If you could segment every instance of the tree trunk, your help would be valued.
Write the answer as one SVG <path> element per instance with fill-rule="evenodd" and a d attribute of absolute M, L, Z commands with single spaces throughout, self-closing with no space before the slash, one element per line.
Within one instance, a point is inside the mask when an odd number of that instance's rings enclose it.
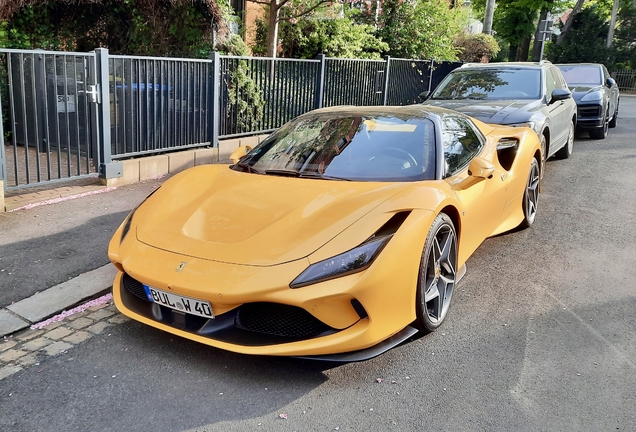
<path fill-rule="evenodd" d="M 614 0 L 611 16 L 611 19 L 608 34 L 606 46 L 608 48 L 610 48 L 613 40 L 617 17 L 617 12 L 619 4 L 619 0 Z"/>
<path fill-rule="evenodd" d="M 585 0 L 578 0 L 574 8 L 571 12 L 560 34 L 557 39 L 557 44 L 560 44 L 564 40 L 572 25 L 577 14 L 580 12 Z"/>
<path fill-rule="evenodd" d="M 517 57 L 518 47 L 518 45 L 516 44 L 512 44 L 512 42 L 509 46 L 508 59 L 510 61 L 515 61 Z"/>
<path fill-rule="evenodd" d="M 278 0 L 270 0 L 269 13 L 269 24 L 267 40 L 267 56 L 275 58 L 278 44 L 278 33 L 279 13 L 279 9 Z"/>
<path fill-rule="evenodd" d="M 492 28 L 493 18 L 495 6 L 495 0 L 486 0 L 486 7 L 483 28 L 483 33 L 487 34 L 492 35 Z"/>
<path fill-rule="evenodd" d="M 530 37 L 528 36 L 524 36 L 521 42 L 521 45 L 519 50 L 518 53 L 517 61 L 520 61 L 524 62 L 528 61 L 530 44 Z"/>
<path fill-rule="evenodd" d="M 534 43 L 532 55 L 532 61 L 537 62 L 541 60 L 541 48 L 543 43 L 543 35 L 540 30 L 541 30 L 541 22 L 547 19 L 548 12 L 547 8 L 541 11 L 534 38 Z"/>

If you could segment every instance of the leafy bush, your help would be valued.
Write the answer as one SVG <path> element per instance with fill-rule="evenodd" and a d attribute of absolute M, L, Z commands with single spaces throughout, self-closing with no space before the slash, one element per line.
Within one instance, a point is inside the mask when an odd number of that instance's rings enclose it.
<path fill-rule="evenodd" d="M 470 34 L 460 33 L 455 40 L 455 45 L 460 51 L 458 56 L 461 61 L 468 62 L 481 62 L 483 58 L 491 59 L 499 53 L 500 49 L 499 45 L 493 36 L 482 33 L 476 34 Z"/>

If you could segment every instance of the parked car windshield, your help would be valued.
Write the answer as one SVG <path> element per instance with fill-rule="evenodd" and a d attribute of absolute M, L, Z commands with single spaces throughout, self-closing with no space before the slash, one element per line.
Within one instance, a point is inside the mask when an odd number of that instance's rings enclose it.
<path fill-rule="evenodd" d="M 558 66 L 568 84 L 591 84 L 598 85 L 602 84 L 602 76 L 600 67 L 596 66 L 577 66 L 570 65 L 566 66 Z"/>
<path fill-rule="evenodd" d="M 257 146 L 231 168 L 236 170 L 269 175 L 285 175 L 297 177 L 336 180 L 383 181 L 409 181 L 435 179 L 435 144 L 434 123 L 429 119 L 396 114 L 371 116 L 354 114 L 316 113 L 302 116 L 288 123 Z"/>
<path fill-rule="evenodd" d="M 460 100 L 467 99 L 486 100 L 509 99 L 539 99 L 541 95 L 541 75 L 539 69 L 509 68 L 502 69 L 484 68 L 476 70 L 466 70 L 456 69 L 443 80 L 432 95 L 431 99 L 446 100 Z"/>

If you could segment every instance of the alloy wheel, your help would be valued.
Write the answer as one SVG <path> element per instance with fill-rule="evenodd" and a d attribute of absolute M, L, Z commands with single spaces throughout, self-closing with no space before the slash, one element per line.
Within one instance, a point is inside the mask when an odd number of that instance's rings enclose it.
<path fill-rule="evenodd" d="M 424 284 L 425 288 L 424 299 L 426 313 L 431 323 L 437 325 L 443 320 L 449 308 L 456 280 L 457 249 L 456 238 L 454 231 L 448 224 L 443 224 L 437 230 L 432 240 L 432 244 L 425 263 L 426 267 Z"/>
<path fill-rule="evenodd" d="M 538 164 L 534 162 L 532 162 L 530 171 L 527 182 L 526 190 L 524 196 L 524 205 L 525 215 L 529 226 L 534 221 L 537 211 L 539 195 L 539 190 L 540 174 Z"/>

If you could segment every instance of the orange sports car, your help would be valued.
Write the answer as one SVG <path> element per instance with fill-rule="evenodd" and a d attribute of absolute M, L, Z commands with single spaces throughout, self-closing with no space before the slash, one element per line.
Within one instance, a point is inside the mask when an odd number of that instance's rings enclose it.
<path fill-rule="evenodd" d="M 535 219 L 541 175 L 541 147 L 536 133 L 530 129 L 487 125 L 462 114 L 445 109 L 416 105 L 405 107 L 342 107 L 321 109 L 299 116 L 279 129 L 253 149 L 239 148 L 233 155 L 234 164 L 195 166 L 169 179 L 126 217 L 109 244 L 109 258 L 119 270 L 113 285 L 115 304 L 123 314 L 156 328 L 218 348 L 248 354 L 296 356 L 346 361 L 365 360 L 399 344 L 417 332 L 433 332 L 446 318 L 456 285 L 465 272 L 465 262 L 485 238 L 519 227 L 529 227 Z"/>

